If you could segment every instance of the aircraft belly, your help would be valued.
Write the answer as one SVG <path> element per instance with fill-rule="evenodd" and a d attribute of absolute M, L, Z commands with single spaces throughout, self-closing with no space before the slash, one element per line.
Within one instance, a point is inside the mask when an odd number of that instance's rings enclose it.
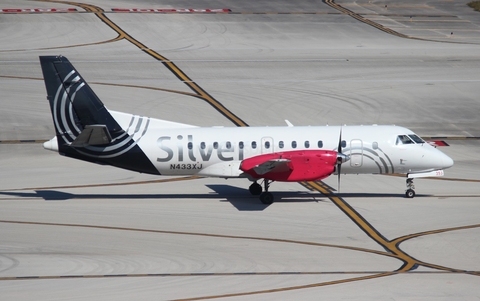
<path fill-rule="evenodd" d="M 207 167 L 206 167 L 198 172 L 198 175 L 214 177 L 239 177 L 242 173 L 242 172 L 239 167 L 240 167 L 240 162 L 236 161 L 230 161 L 228 162 L 222 162 L 211 165 Z"/>

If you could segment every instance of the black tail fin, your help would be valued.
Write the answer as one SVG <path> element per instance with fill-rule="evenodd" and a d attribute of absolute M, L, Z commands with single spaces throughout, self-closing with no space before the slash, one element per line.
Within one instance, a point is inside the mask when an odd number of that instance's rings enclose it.
<path fill-rule="evenodd" d="M 72 65 L 67 58 L 60 56 L 39 56 L 47 92 L 47 97 L 49 101 L 55 128 L 58 147 L 49 147 L 49 149 L 55 150 L 66 156 L 93 162 L 112 165 L 126 169 L 149 173 L 158 174 L 158 171 L 137 144 L 141 137 L 135 140 L 120 126 L 86 82 Z M 148 127 L 149 119 L 145 117 L 147 121 L 143 135 Z"/>
<path fill-rule="evenodd" d="M 40 60 L 47 92 L 47 98 L 50 104 L 54 124 L 59 144 L 71 144 L 87 126 L 100 125 L 104 125 L 108 130 L 109 134 L 113 137 L 118 136 L 124 132 L 108 111 L 100 100 L 73 66 L 66 57 L 58 56 L 40 56 Z"/>

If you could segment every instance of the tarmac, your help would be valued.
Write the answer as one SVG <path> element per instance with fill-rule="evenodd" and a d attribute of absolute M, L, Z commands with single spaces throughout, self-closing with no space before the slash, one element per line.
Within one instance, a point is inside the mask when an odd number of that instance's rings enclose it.
<path fill-rule="evenodd" d="M 480 116 L 480 14 L 463 3 L 448 1 L 222 1 L 122 1 L 98 0 L 94 4 L 79 2 L 3 0 L 0 6 L 0 286 L 1 300 L 337 300 L 480 300 L 480 240 Z M 67 56 L 109 109 L 202 126 L 279 126 L 288 120 L 295 125 L 394 124 L 409 128 L 422 137 L 446 141 L 450 146 L 439 148 L 456 162 L 441 178 L 415 179 L 417 196 L 413 199 L 404 198 L 405 178 L 380 175 L 342 176 L 340 192 L 335 177 L 312 183 L 272 183 L 277 202 L 263 206 L 256 197 L 248 193 L 248 180 L 189 177 L 156 177 L 65 158 L 42 148 L 42 142 L 55 136 L 38 57 L 58 54 Z M 113 8 L 144 9 L 130 12 L 114 12 Z M 229 12 L 200 12 L 204 9 L 229 9 Z M 51 12 L 49 8 L 76 10 Z"/>

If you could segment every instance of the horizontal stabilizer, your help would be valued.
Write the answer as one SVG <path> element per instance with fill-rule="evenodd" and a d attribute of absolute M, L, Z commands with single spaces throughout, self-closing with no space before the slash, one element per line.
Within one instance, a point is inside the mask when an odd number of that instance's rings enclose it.
<path fill-rule="evenodd" d="M 71 146 L 76 147 L 83 147 L 88 145 L 95 146 L 100 146 L 109 144 L 112 140 L 111 136 L 108 130 L 106 125 L 86 125 L 85 128 L 71 144 Z"/>
<path fill-rule="evenodd" d="M 450 145 L 446 142 L 441 140 L 434 140 L 432 141 L 428 141 L 426 142 L 435 147 L 441 146 L 440 147 L 444 146 L 448 146 Z"/>

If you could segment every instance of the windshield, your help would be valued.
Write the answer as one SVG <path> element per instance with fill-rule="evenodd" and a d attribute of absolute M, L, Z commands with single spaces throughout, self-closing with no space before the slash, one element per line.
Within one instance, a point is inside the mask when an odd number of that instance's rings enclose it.
<path fill-rule="evenodd" d="M 421 144 L 425 143 L 425 141 L 416 135 L 412 134 L 414 135 L 401 135 L 397 136 L 396 145 L 411 144 Z"/>
<path fill-rule="evenodd" d="M 396 144 L 396 145 L 409 144 L 414 144 L 414 142 L 406 135 L 400 135 L 397 137 Z"/>
<path fill-rule="evenodd" d="M 420 144 L 425 143 L 425 141 L 416 135 L 408 135 L 415 143 Z"/>

